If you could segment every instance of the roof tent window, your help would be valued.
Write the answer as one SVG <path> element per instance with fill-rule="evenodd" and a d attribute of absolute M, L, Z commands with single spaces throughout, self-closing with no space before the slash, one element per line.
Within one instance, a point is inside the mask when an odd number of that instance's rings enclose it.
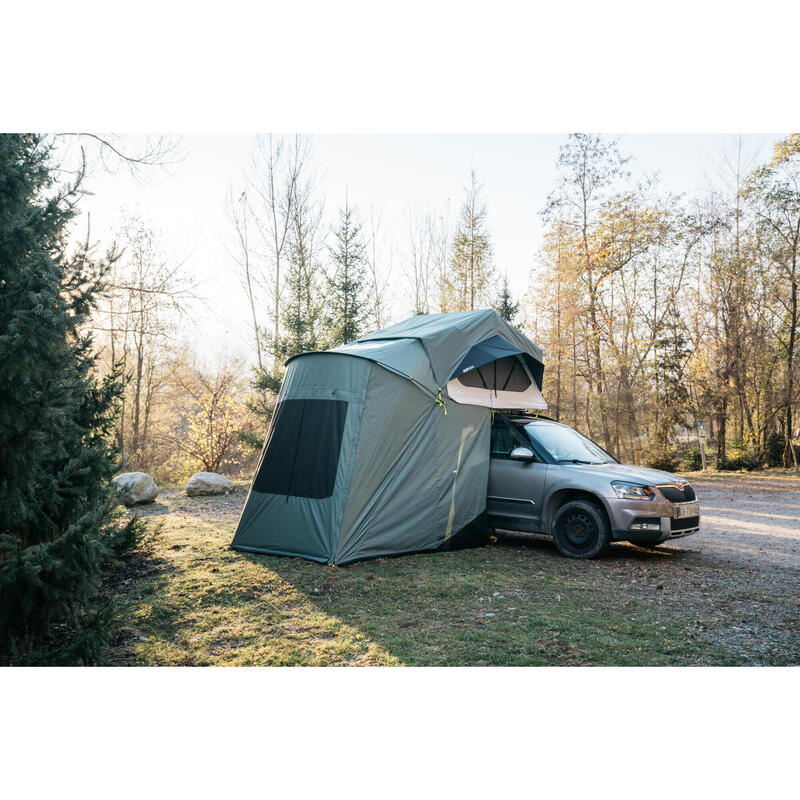
<path fill-rule="evenodd" d="M 269 439 L 252 488 L 258 492 L 319 499 L 330 497 L 333 493 L 348 405 L 346 401 L 315 399 L 288 399 L 277 405 Z"/>
<path fill-rule="evenodd" d="M 531 386 L 531 380 L 522 362 L 516 355 L 513 355 L 498 359 L 482 366 L 468 371 L 458 377 L 459 382 L 467 387 L 488 389 L 498 391 L 524 392 Z"/>
<path fill-rule="evenodd" d="M 446 385 L 450 399 L 463 404 L 503 409 L 532 409 L 541 410 L 547 407 L 540 390 L 543 367 L 541 363 L 500 336 L 493 336 L 473 346 L 461 362 Z"/>

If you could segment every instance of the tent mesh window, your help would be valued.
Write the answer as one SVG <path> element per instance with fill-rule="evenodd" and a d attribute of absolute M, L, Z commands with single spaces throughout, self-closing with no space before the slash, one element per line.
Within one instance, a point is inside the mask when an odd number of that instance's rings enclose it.
<path fill-rule="evenodd" d="M 475 388 L 482 388 L 499 391 L 523 392 L 529 388 L 531 382 L 521 361 L 515 354 L 488 363 L 483 366 L 460 375 L 457 379 L 465 386 Z"/>
<path fill-rule="evenodd" d="M 348 405 L 347 401 L 312 399 L 288 399 L 277 405 L 267 445 L 252 488 L 258 492 L 317 499 L 330 497 L 333 493 Z"/>

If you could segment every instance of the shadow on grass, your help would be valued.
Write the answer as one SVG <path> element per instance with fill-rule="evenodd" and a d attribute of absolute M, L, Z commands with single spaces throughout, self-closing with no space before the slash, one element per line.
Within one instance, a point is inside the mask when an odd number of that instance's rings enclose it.
<path fill-rule="evenodd" d="M 135 647 L 140 638 L 141 619 L 137 618 L 136 611 L 142 598 L 162 596 L 175 570 L 175 565 L 165 558 L 152 552 L 144 552 L 125 559 L 115 566 L 101 587 L 101 595 L 111 607 L 112 621 L 109 638 L 110 648 L 103 663 L 110 666 L 137 664 Z M 161 617 L 166 623 L 169 619 L 169 605 L 165 604 Z"/>
<path fill-rule="evenodd" d="M 146 504 L 140 504 L 132 506 L 128 510 L 132 513 L 144 518 L 147 517 L 164 515 L 170 513 L 171 509 L 166 504 L 157 502 Z"/>
<path fill-rule="evenodd" d="M 615 558 L 584 563 L 560 557 L 549 540 L 502 541 L 490 547 L 369 560 L 338 567 L 291 558 L 235 552 L 217 544 L 199 545 L 178 537 L 164 543 L 166 556 L 131 563 L 108 592 L 117 595 L 117 623 L 108 665 L 164 664 L 177 665 L 227 664 L 300 665 L 356 664 L 461 665 L 614 665 L 722 663 L 725 654 L 703 652 L 686 635 L 684 620 L 661 609 L 656 613 L 625 592 Z M 626 548 L 619 562 L 658 564 L 664 554 Z"/>
<path fill-rule="evenodd" d="M 656 564 L 682 555 L 631 548 L 614 548 L 610 557 L 594 562 L 578 562 L 560 557 L 550 539 L 531 537 L 504 539 L 490 547 L 362 561 L 340 567 L 324 566 L 296 559 L 248 554 L 242 557 L 281 576 L 320 610 L 360 630 L 403 663 L 413 665 L 567 665 L 590 664 L 621 665 L 705 663 L 707 653 L 684 635 L 684 620 L 679 616 L 647 608 L 635 598 L 614 592 L 615 576 L 605 576 L 611 561 L 627 560 Z"/>
<path fill-rule="evenodd" d="M 632 543 L 617 541 L 611 543 L 608 550 L 594 561 L 598 563 L 628 560 L 635 562 L 647 562 L 653 560 L 660 563 L 665 559 L 670 560 L 686 558 L 691 556 L 693 551 L 665 549 L 662 545 L 670 543 L 667 541 L 658 546 L 636 545 Z M 498 536 L 499 544 L 515 547 L 520 547 L 533 552 L 545 553 L 549 556 L 562 558 L 566 561 L 571 561 L 560 555 L 551 536 L 519 533 L 510 531 L 499 531 Z"/>

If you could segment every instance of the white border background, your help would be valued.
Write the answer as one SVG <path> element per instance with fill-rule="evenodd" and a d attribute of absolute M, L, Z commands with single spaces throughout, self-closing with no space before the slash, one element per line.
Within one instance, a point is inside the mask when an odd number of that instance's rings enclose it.
<path fill-rule="evenodd" d="M 532 2 L 241 2 L 210 4 L 145 0 L 137 3 L 45 2 L 4 8 L 0 72 L 0 130 L 83 130 L 141 132 L 247 132 L 261 130 L 324 132 L 757 132 L 798 129 L 797 37 L 800 6 L 786 2 Z M 4 797 L 491 797 L 782 797 L 797 793 L 797 721 L 800 715 L 797 669 L 176 669 L 0 669 L 0 745 Z"/>

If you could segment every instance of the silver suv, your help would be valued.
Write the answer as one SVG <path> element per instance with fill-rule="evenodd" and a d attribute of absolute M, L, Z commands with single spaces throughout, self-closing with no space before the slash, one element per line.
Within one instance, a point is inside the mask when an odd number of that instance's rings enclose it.
<path fill-rule="evenodd" d="M 489 525 L 493 528 L 550 534 L 562 555 L 575 558 L 593 558 L 605 550 L 611 540 L 624 540 L 649 546 L 697 532 L 700 520 L 699 507 L 694 490 L 686 481 L 666 472 L 622 464 L 601 447 L 570 427 L 543 417 L 496 413 L 492 426 L 488 506 Z"/>

